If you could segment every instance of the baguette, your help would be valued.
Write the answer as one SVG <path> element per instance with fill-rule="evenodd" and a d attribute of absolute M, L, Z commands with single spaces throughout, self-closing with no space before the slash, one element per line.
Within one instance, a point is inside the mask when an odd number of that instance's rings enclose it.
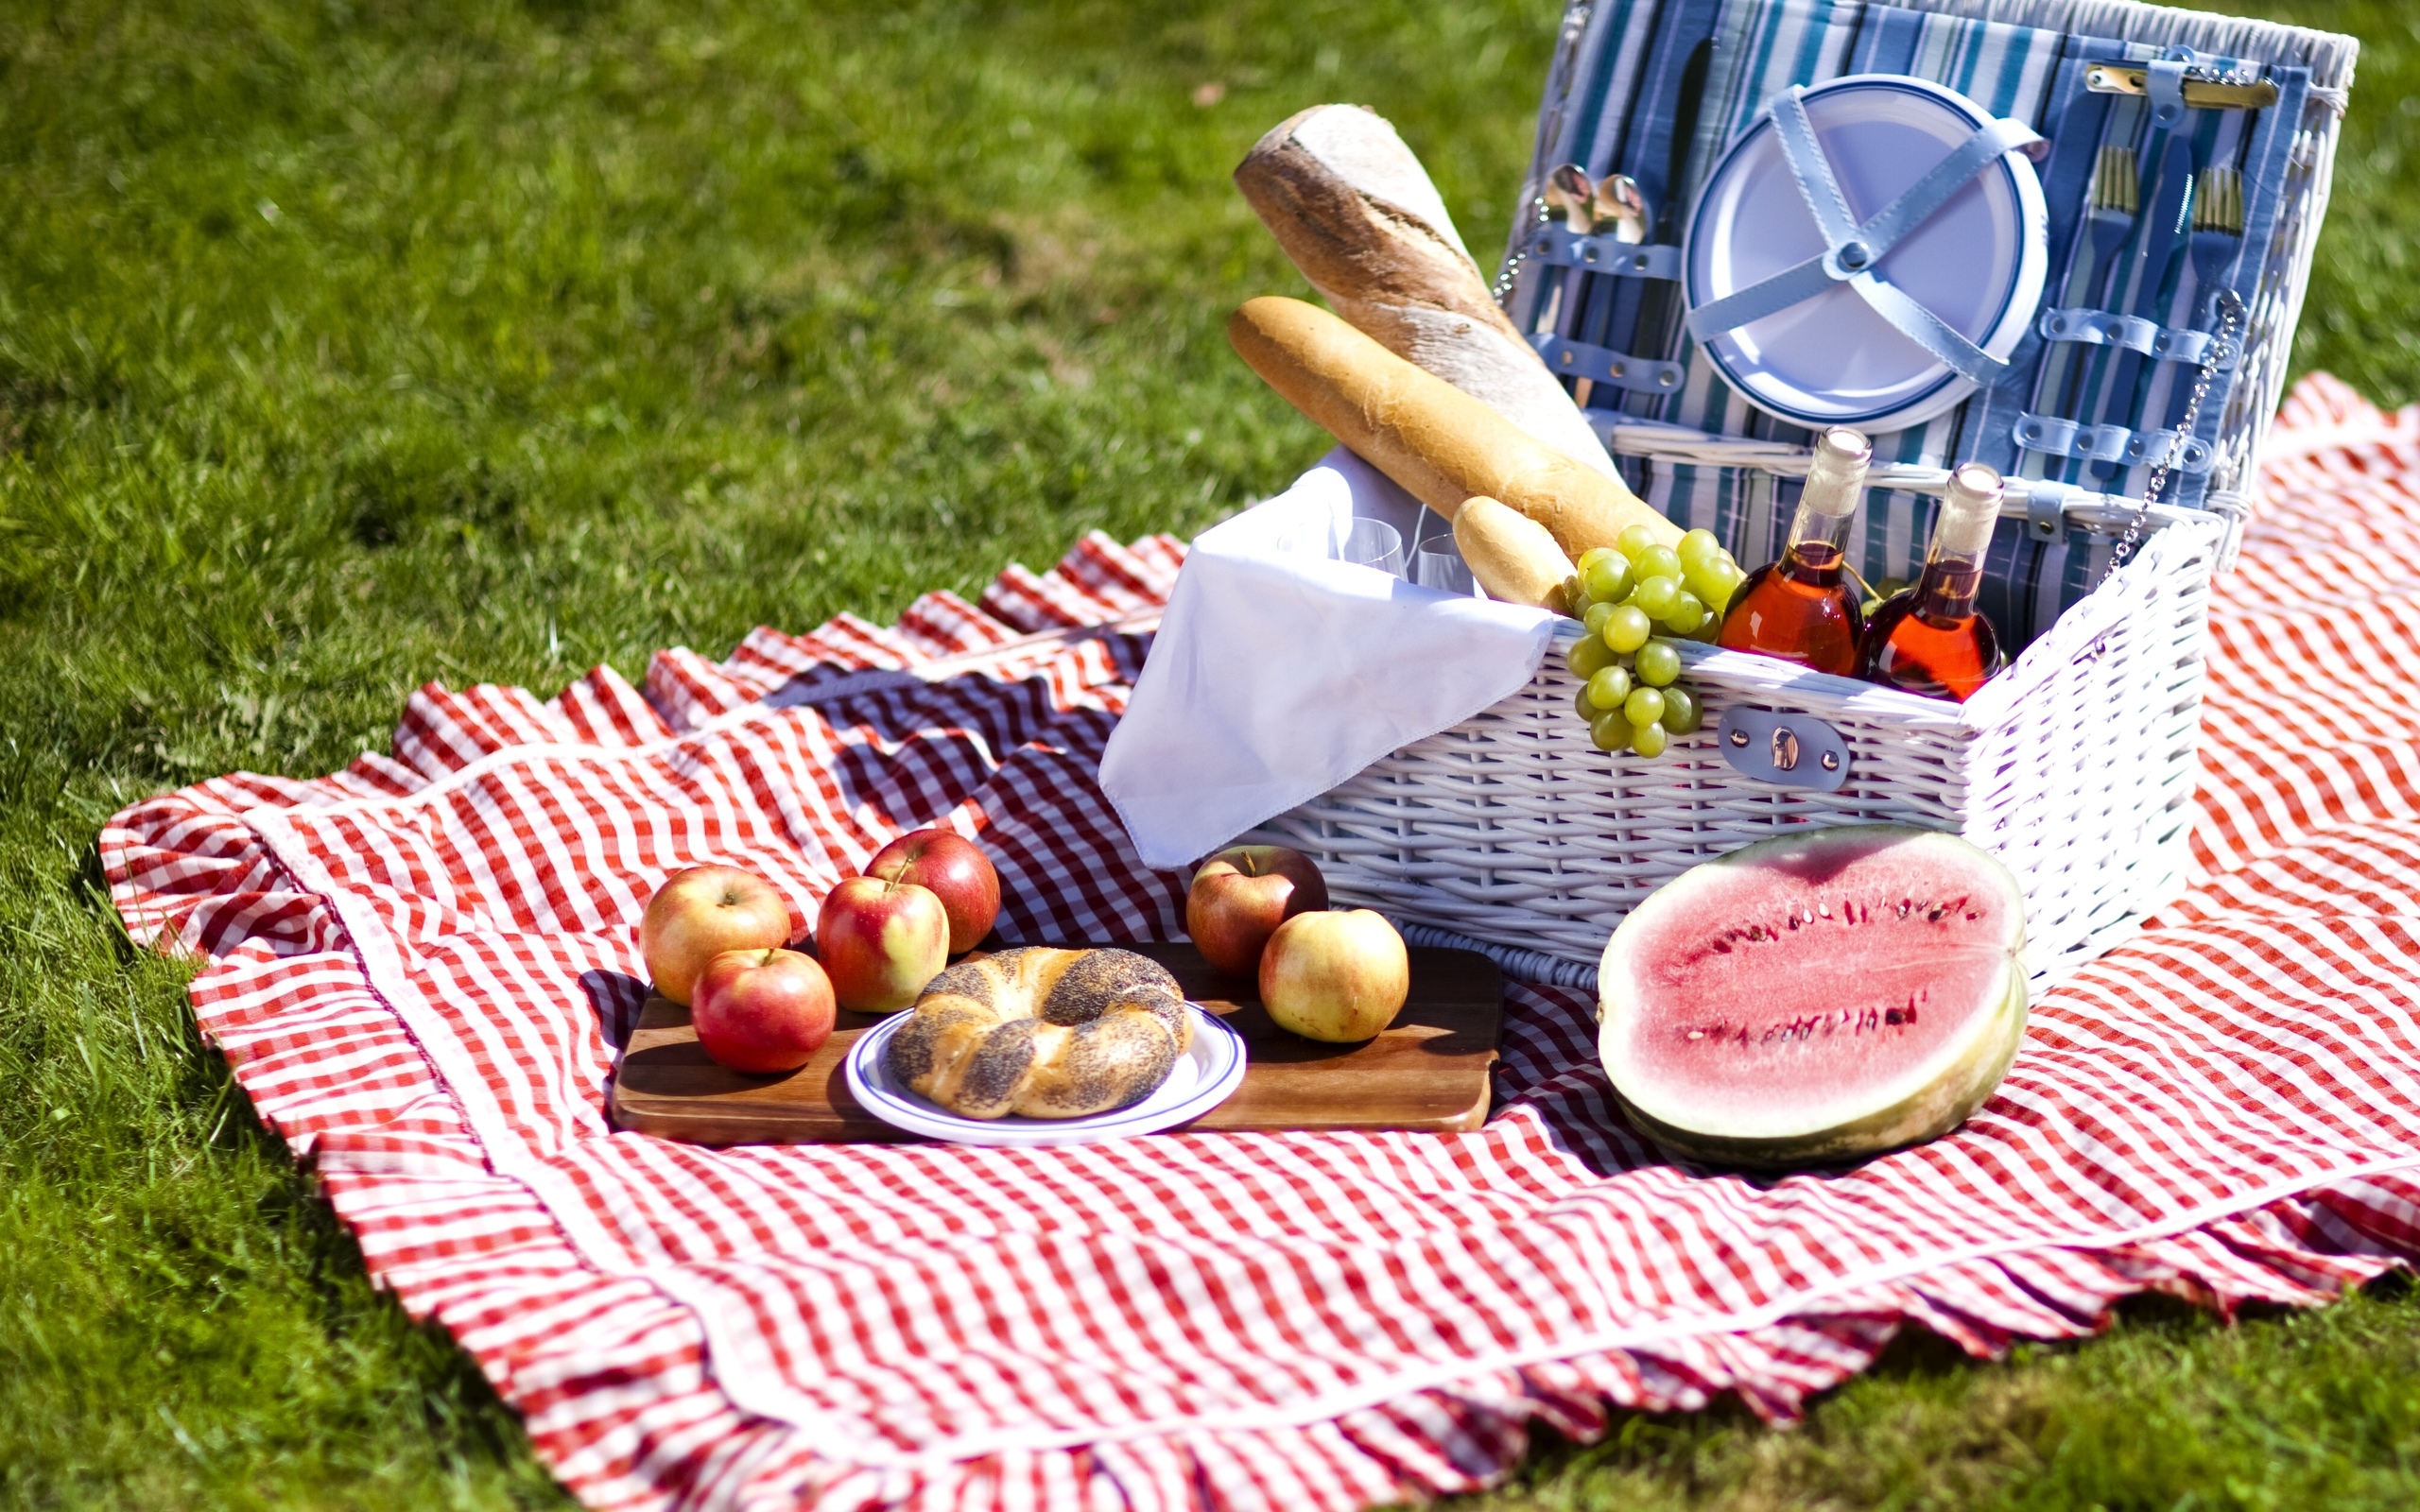
<path fill-rule="evenodd" d="M 1488 404 L 1537 440 L 1609 476 L 1617 475 L 1612 459 L 1562 384 L 1501 310 L 1420 162 L 1384 118 L 1360 106 L 1322 105 L 1300 112 L 1264 135 L 1235 171 L 1235 182 L 1291 260 L 1340 316 L 1391 351 Z"/>
<path fill-rule="evenodd" d="M 1639 500 L 1616 478 L 1605 476 L 1538 442 L 1485 404 L 1398 356 L 1333 315 L 1303 301 L 1278 297 L 1251 299 L 1231 317 L 1227 332 L 1236 350 L 1272 387 L 1335 438 L 1450 522 L 1466 499 L 1486 495 L 1546 527 L 1565 556 L 1575 558 L 1593 547 L 1613 545 L 1625 527 L 1645 526 L 1658 544 L 1674 544 L 1683 533 Z"/>
<path fill-rule="evenodd" d="M 1493 498 L 1481 496 L 1467 499 L 1452 518 L 1454 541 L 1471 573 L 1491 598 L 1567 612 L 1564 583 L 1576 572 L 1573 563 L 1544 526 Z"/>

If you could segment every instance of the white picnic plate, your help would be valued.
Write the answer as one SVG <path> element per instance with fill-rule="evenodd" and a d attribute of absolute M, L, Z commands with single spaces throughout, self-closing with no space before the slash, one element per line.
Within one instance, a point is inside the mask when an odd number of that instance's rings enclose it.
<path fill-rule="evenodd" d="M 1752 405 L 1809 428 L 1841 423 L 1879 433 L 1920 423 L 1956 405 L 1978 387 L 1894 327 L 1850 287 L 1836 284 L 1809 300 L 1712 338 L 1701 350 Z M 2046 285 L 2048 257 L 2046 202 L 2033 165 L 2019 154 L 2005 154 L 1879 260 L 1876 272 L 1995 357 L 2007 358 L 2035 316 Z M 1897 75 L 1846 77 L 1804 92 L 1808 120 L 1858 221 L 1876 214 L 1992 118 L 1976 103 L 1937 84 Z M 1692 217 L 1684 251 L 1685 298 L 1692 310 L 1757 284 L 1825 250 L 1824 238 L 1790 171 L 1769 114 L 1736 140 L 1712 172 Z"/>
<path fill-rule="evenodd" d="M 1188 1002 L 1195 1023 L 1190 1047 L 1159 1088 L 1136 1104 L 1084 1118 L 1051 1120 L 1011 1116 L 991 1121 L 955 1115 L 893 1079 L 884 1058 L 887 1045 L 913 1011 L 897 1013 L 858 1038 L 843 1063 L 849 1090 L 869 1112 L 893 1126 L 947 1142 L 1006 1148 L 1086 1143 L 1155 1132 L 1196 1118 L 1228 1098 L 1247 1070 L 1246 1045 L 1239 1034 L 1216 1016 Z"/>

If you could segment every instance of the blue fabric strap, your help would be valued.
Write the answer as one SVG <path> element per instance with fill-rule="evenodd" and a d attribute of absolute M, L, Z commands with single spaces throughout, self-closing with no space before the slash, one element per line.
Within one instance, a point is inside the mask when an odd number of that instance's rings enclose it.
<path fill-rule="evenodd" d="M 1829 253 L 1801 263 L 1760 283 L 1691 310 L 1687 324 L 1692 335 L 1702 343 L 1717 335 L 1744 326 L 1808 300 L 1831 287 L 1835 280 L 1828 267 Z"/>
<path fill-rule="evenodd" d="M 2192 477 L 2208 473 L 2215 456 L 2211 444 L 2186 432 L 2171 430 L 2133 431 L 2117 424 L 2088 425 L 2073 421 L 2028 412 L 2019 416 L 2012 430 L 2020 448 L 2051 455 L 2123 464 L 2127 468 L 2150 463 L 2172 455 L 2176 456 L 2175 471 Z"/>
<path fill-rule="evenodd" d="M 2045 311 L 2037 323 L 2039 331 L 2048 340 L 2113 346 L 2141 353 L 2158 361 L 2210 367 L 2219 371 L 2232 370 L 2241 354 L 2236 340 L 2220 341 L 2214 333 L 2183 328 L 2164 328 L 2152 319 L 2081 307 L 2067 307 Z"/>
<path fill-rule="evenodd" d="M 2169 56 L 2146 65 L 2146 93 L 2151 103 L 2153 125 L 2161 129 L 2171 129 L 2183 118 L 2186 108 L 2183 97 L 2183 88 L 2189 67 L 2187 60 L 2194 56 L 2189 49 L 2171 48 Z M 2183 59 L 2173 56 L 2179 52 L 2186 54 Z"/>
<path fill-rule="evenodd" d="M 1785 159 L 1826 245 L 1825 251 L 1766 280 L 1690 311 L 1687 326 L 1701 342 L 1814 298 L 1837 282 L 1844 282 L 1893 326 L 1962 376 L 1979 384 L 1993 381 L 2007 366 L 1876 274 L 1874 265 L 2006 152 L 2031 147 L 2042 140 L 2031 128 L 2014 120 L 1994 120 L 1979 129 L 1863 225 L 1856 223 L 1805 111 L 1802 87 L 1793 86 L 1774 98 L 1769 112 Z"/>
<path fill-rule="evenodd" d="M 1961 375 L 1979 385 L 1989 383 L 2006 369 L 2006 363 L 1983 351 L 1898 288 L 1868 273 L 1848 281 L 1853 288 L 1893 327 Z"/>
<path fill-rule="evenodd" d="M 2025 149 L 2044 140 L 2027 125 L 2016 120 L 1998 118 L 1979 129 L 1900 196 L 1858 230 L 1857 236 L 1875 249 L 1875 259 L 1933 215 L 1984 170 L 2008 152 Z"/>
<path fill-rule="evenodd" d="M 1769 110 L 1786 160 L 1828 247 L 1835 249 L 1857 235 L 1857 225 L 1804 108 L 1804 87 L 1790 86 L 1773 100 Z"/>

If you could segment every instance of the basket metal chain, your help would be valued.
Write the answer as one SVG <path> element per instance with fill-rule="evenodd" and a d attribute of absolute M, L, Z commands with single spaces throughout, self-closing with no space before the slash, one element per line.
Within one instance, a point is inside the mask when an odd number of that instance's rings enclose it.
<path fill-rule="evenodd" d="M 1504 259 L 1491 291 L 1496 304 L 1502 305 L 1512 290 L 1519 269 L 1528 259 L 1533 236 L 1523 238 L 1518 248 Z M 1541 227 L 1548 223 L 1551 217 L 1548 206 L 1543 195 L 1532 197 L 1531 205 L 1535 213 L 1534 225 Z"/>
<path fill-rule="evenodd" d="M 2115 545 L 2108 572 L 2113 574 L 2125 563 L 2140 540 L 2148 509 L 2158 503 L 2173 471 L 2181 462 L 2188 439 L 2194 435 L 2205 399 L 2220 369 L 2220 361 L 2232 340 L 2244 313 L 2243 301 L 2232 289 L 2221 289 L 2216 301 L 2220 316 L 2220 326 L 2196 376 L 2187 404 L 2163 454 L 2151 469 L 2141 506 L 2134 512 L 2123 538 Z"/>

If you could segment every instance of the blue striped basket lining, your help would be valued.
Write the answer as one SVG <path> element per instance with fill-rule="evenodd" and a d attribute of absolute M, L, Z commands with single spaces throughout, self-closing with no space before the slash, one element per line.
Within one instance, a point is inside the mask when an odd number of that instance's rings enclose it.
<path fill-rule="evenodd" d="M 2247 301 L 2292 248 L 2276 234 L 2298 181 L 2288 170 L 2317 72 L 2325 93 L 2349 83 L 2351 44 L 2342 39 L 2230 18 L 2198 17 L 2110 0 L 1941 0 L 1920 7 L 1832 0 L 1583 0 L 1566 11 L 1564 47 L 1548 84 L 1530 190 L 1556 161 L 1660 178 L 1685 92 L 1700 100 L 1676 207 L 1685 210 L 1723 148 L 1782 88 L 1861 73 L 1910 74 L 1962 92 L 1994 113 L 2028 120 L 2054 143 L 2041 175 L 2050 215 L 2050 281 L 2044 305 L 2067 302 L 2064 280 L 2100 145 L 2139 146 L 2150 122 L 2144 99 L 2085 94 L 2087 62 L 2152 59 L 2170 41 L 2264 67 L 2282 97 L 2267 112 L 2192 112 L 2203 161 L 2241 164 L 2246 191 L 2246 235 L 2232 284 Z M 2049 545 L 2024 539 L 2018 523 L 2004 522 L 1993 546 L 1985 605 L 2011 648 L 2021 647 L 2100 579 L 2116 542 L 2079 526 Z M 1877 458 L 1934 466 L 1975 457 L 2029 477 L 2045 475 L 2045 458 L 2016 453 L 2011 425 L 2032 403 L 2045 352 L 2072 351 L 2030 334 L 2000 381 L 1931 422 L 1875 438 Z M 1674 521 L 1714 530 L 1750 566 L 1775 556 L 1795 503 L 1796 486 L 1744 470 L 1678 465 L 1651 469 L 1648 499 Z M 1532 266 L 1517 281 L 1508 304 L 1516 323 L 1594 344 L 1621 343 L 1639 287 L 1601 274 Z M 1677 393 L 1622 395 L 1625 412 L 1719 434 L 1804 443 L 1809 434 L 1748 406 L 1682 336 L 1668 355 L 1687 375 Z M 1861 568 L 1870 581 L 1910 578 L 1920 564 L 1936 505 L 1921 495 L 1876 490 L 1864 511 Z M 2159 364 L 2144 412 L 2147 428 L 2166 423 L 2174 385 L 2193 381 L 2193 369 Z M 2162 323 L 2198 326 L 2209 294 L 2184 278 Z M 1713 43 L 1703 89 L 1685 89 L 1675 61 L 1691 39 Z M 2227 373 L 2220 375 L 2196 431 L 2213 441 L 2229 416 Z M 2144 467 L 2108 483 L 2068 474 L 2094 490 L 2140 497 L 2150 482 Z M 2171 477 L 2165 498 L 2198 505 L 2206 478 Z"/>

